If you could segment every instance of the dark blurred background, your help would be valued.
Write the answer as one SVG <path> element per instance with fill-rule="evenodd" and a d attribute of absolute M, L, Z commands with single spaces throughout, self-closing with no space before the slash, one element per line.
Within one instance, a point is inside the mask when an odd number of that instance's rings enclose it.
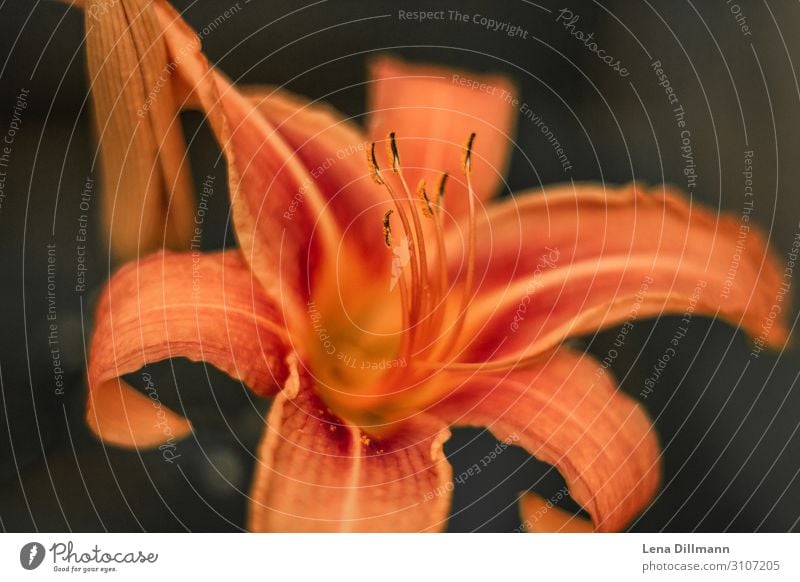
<path fill-rule="evenodd" d="M 685 110 L 699 176 L 693 199 L 738 215 L 743 211 L 743 151 L 754 151 L 755 217 L 783 261 L 799 228 L 800 88 L 794 62 L 800 62 L 800 4 L 750 1 L 590 1 L 425 2 L 425 10 L 454 9 L 521 26 L 528 38 L 511 37 L 470 22 L 440 21 L 420 24 L 398 20 L 398 10 L 416 10 L 420 5 L 383 1 L 330 0 L 305 4 L 292 1 L 179 0 L 174 3 L 196 29 L 201 29 L 235 6 L 237 11 L 202 39 L 208 57 L 239 83 L 270 83 L 331 102 L 350 116 L 364 111 L 365 59 L 376 51 L 390 51 L 410 59 L 509 74 L 520 85 L 522 101 L 543 118 L 566 151 L 572 168 L 565 171 L 539 127 L 521 116 L 508 182 L 511 190 L 571 179 L 685 184 L 679 134 L 664 92 L 650 65 L 660 59 Z M 269 402 L 255 400 L 243 387 L 215 370 L 178 360 L 151 367 L 164 404 L 177 404 L 177 385 L 198 436 L 180 443 L 180 463 L 166 464 L 159 453 L 137 453 L 101 446 L 84 427 L 85 355 L 96 294 L 114 266 L 101 235 L 96 188 L 89 223 L 86 292 L 75 293 L 75 244 L 80 198 L 88 178 L 98 179 L 92 165 L 96 153 L 87 104 L 82 14 L 53 1 L 0 2 L 0 136 L 8 135 L 18 94 L 27 90 L 27 104 L 14 135 L 0 201 L 0 381 L 2 385 L 0 424 L 0 529 L 8 531 L 235 531 L 242 528 L 254 453 Z M 664 450 L 664 488 L 649 510 L 631 525 L 634 531 L 798 531 L 800 515 L 800 391 L 796 388 L 800 358 L 796 342 L 782 351 L 752 359 L 746 336 L 724 323 L 696 319 L 645 405 L 654 419 Z M 480 474 L 456 486 L 450 531 L 512 531 L 520 525 L 515 497 L 525 488 L 552 495 L 564 485 L 556 472 L 516 449 L 507 451 Z M 637 396 L 680 321 L 666 317 L 639 323 L 612 366 L 624 389 Z M 215 175 L 220 186 L 226 182 L 213 140 L 198 115 L 183 117 L 195 176 Z M 64 379 L 63 395 L 56 392 L 48 341 L 47 244 L 56 244 L 56 306 Z M 458 430 L 446 448 L 457 476 L 496 445 L 492 438 L 479 430 Z M 596 42 L 630 71 L 623 79 L 554 20 L 562 7 L 581 17 L 577 29 L 595 33 Z M 225 195 L 218 193 L 206 218 L 203 245 L 209 249 L 234 245 Z M 613 330 L 583 340 L 590 351 L 602 358 L 615 341 Z M 783 306 L 792 326 L 797 312 Z"/>

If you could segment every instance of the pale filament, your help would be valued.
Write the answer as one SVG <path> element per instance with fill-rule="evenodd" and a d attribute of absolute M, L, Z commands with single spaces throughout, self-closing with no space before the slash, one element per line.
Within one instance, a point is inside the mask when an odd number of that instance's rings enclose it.
<path fill-rule="evenodd" d="M 416 290 L 421 304 L 420 308 L 422 312 L 414 322 L 415 329 L 421 319 L 427 315 L 427 305 L 430 300 L 430 285 L 424 237 L 419 215 L 412 194 L 404 177 L 400 163 L 395 137 L 395 132 L 390 132 L 387 137 L 387 151 L 392 160 L 392 169 L 398 176 L 405 192 L 408 203 L 411 208 L 411 213 L 418 250 L 417 255 L 419 260 L 421 288 Z M 406 232 L 410 239 L 411 234 Z M 416 335 L 415 330 L 411 331 Z"/>
<path fill-rule="evenodd" d="M 412 238 L 409 234 L 411 233 L 410 224 L 405 210 L 394 190 L 388 182 L 383 179 L 375 154 L 375 144 L 373 143 L 368 153 L 368 159 L 373 179 L 376 183 L 386 188 L 392 199 L 396 210 L 400 218 L 404 231 L 408 238 L 409 249 L 412 258 L 411 262 L 411 285 L 412 293 L 410 299 L 411 303 L 410 308 L 403 304 L 403 310 L 408 312 L 409 329 L 413 332 L 415 325 L 416 315 L 419 308 L 417 293 L 412 292 L 418 286 L 419 276 L 419 262 L 417 257 L 416 246 Z M 400 279 L 403 280 L 402 272 Z"/>
<path fill-rule="evenodd" d="M 445 186 L 448 175 L 443 174 L 439 184 L 436 200 L 432 205 L 425 189 L 425 183 L 421 181 L 418 191 L 418 197 L 423 206 L 416 204 L 402 170 L 394 132 L 387 135 L 387 150 L 392 163 L 392 169 L 398 176 L 407 197 L 408 209 L 389 183 L 383 178 L 374 153 L 375 143 L 367 154 L 374 182 L 386 188 L 392 200 L 410 244 L 411 260 L 411 285 L 407 287 L 402 272 L 399 278 L 404 327 L 408 332 L 403 334 L 398 356 L 412 358 L 417 362 L 449 368 L 448 362 L 435 362 L 437 355 L 446 355 L 457 342 L 463 331 L 465 318 L 474 290 L 476 243 L 476 211 L 475 196 L 470 175 L 472 163 L 471 157 L 475 134 L 471 133 L 465 146 L 462 168 L 465 174 L 468 191 L 469 223 L 467 254 L 467 271 L 459 308 L 454 323 L 446 330 L 442 329 L 446 315 L 446 295 L 449 285 L 444 237 L 443 211 Z M 434 220 L 437 258 L 433 268 L 439 270 L 437 278 L 430 270 L 420 212 L 427 218 Z M 390 210 L 384 217 L 384 229 L 387 243 L 390 247 L 391 229 L 389 222 Z M 429 349 L 434 342 L 438 342 L 439 348 Z M 423 369 L 431 367 L 423 364 Z M 459 366 L 472 364 L 454 364 Z M 406 215 L 411 212 L 411 219 Z"/>
<path fill-rule="evenodd" d="M 472 299 L 475 269 L 476 239 L 476 220 L 475 195 L 472 185 L 471 176 L 472 162 L 471 155 L 476 134 L 472 132 L 465 145 L 462 168 L 465 175 L 468 191 L 468 235 L 467 258 L 467 271 L 461 304 L 456 317 L 456 321 L 447 337 L 443 349 L 437 350 L 437 354 L 449 354 L 461 335 L 469 306 Z"/>

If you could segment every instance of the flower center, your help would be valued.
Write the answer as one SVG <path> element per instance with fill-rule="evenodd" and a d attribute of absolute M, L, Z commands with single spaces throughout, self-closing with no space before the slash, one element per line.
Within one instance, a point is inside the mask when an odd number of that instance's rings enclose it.
<path fill-rule="evenodd" d="M 435 361 L 448 354 L 461 334 L 466 313 L 473 291 L 475 265 L 475 197 L 471 180 L 471 159 L 475 133 L 470 134 L 465 145 L 462 167 L 467 183 L 469 203 L 469 223 L 466 278 L 461 291 L 461 304 L 452 318 L 452 301 L 449 287 L 446 250 L 444 242 L 444 197 L 448 174 L 442 174 L 433 200 L 429 197 L 425 181 L 420 179 L 414 196 L 405 178 L 395 138 L 395 132 L 390 132 L 386 139 L 388 157 L 391 161 L 391 170 L 399 183 L 402 196 L 398 194 L 390 179 L 382 174 L 376 159 L 374 142 L 368 153 L 368 160 L 373 180 L 388 191 L 395 207 L 384 215 L 384 242 L 393 252 L 393 276 L 399 290 L 402 309 L 404 334 L 400 349 L 401 354 L 417 361 Z M 391 218 L 397 212 L 404 232 L 399 245 L 393 246 Z M 410 266 L 407 276 L 401 261 L 404 257 Z M 427 239 L 433 236 L 433 244 Z"/>
<path fill-rule="evenodd" d="M 312 330 L 312 367 L 323 398 L 337 414 L 364 427 L 377 427 L 391 422 L 399 411 L 420 407 L 438 393 L 436 377 L 454 364 L 447 361 L 463 332 L 466 313 L 474 291 L 476 222 L 475 199 L 471 178 L 471 159 L 475 133 L 470 134 L 464 147 L 462 167 L 466 180 L 469 203 L 466 275 L 463 281 L 449 281 L 444 235 L 444 202 L 448 173 L 442 173 L 433 197 L 429 195 L 425 181 L 421 180 L 412 194 L 401 166 L 395 133 L 391 132 L 386 139 L 388 158 L 391 162 L 391 174 L 384 174 L 377 163 L 374 142 L 367 154 L 371 175 L 376 184 L 386 189 L 394 206 L 383 217 L 383 241 L 391 253 L 391 281 L 387 290 L 385 283 L 355 269 L 344 277 L 338 276 L 336 286 L 321 285 L 324 295 L 315 296 L 308 307 Z M 398 217 L 403 231 L 393 228 L 394 215 Z"/>

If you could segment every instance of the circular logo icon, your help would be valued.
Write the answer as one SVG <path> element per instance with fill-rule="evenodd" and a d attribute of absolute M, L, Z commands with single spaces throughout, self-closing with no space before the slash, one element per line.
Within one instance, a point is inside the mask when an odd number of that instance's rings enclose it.
<path fill-rule="evenodd" d="M 41 565 L 45 557 L 45 549 L 43 545 L 37 542 L 30 542 L 23 546 L 20 552 L 20 562 L 23 568 L 27 570 L 32 570 Z"/>

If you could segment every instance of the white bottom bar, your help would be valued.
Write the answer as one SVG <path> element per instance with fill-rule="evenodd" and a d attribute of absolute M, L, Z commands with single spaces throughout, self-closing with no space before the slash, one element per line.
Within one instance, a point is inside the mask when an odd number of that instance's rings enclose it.
<path fill-rule="evenodd" d="M 800 536 L 793 534 L 559 534 L 555 535 L 489 534 L 402 535 L 396 534 L 5 534 L 0 537 L 0 572 L 3 580 L 102 579 L 119 581 L 164 580 L 173 575 L 185 580 L 194 575 L 204 580 L 235 576 L 237 580 L 319 580 L 323 582 L 373 580 L 383 582 L 430 581 L 434 576 L 461 582 L 477 580 L 575 580 L 579 578 L 625 580 L 800 580 L 799 565 Z"/>

